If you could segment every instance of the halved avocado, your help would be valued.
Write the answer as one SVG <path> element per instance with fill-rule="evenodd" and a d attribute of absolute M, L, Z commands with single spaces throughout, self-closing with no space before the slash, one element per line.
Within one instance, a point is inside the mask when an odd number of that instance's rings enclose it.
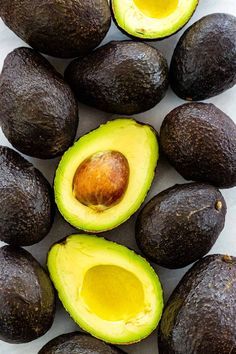
<path fill-rule="evenodd" d="M 130 35 L 135 37 L 152 40 L 155 39 L 159 39 L 167 37 L 175 33 L 185 25 L 191 18 L 198 4 L 198 0 L 111 0 L 111 4 L 114 17 L 117 24 L 120 28 Z"/>
<path fill-rule="evenodd" d="M 119 119 L 109 122 L 79 139 L 63 156 L 57 169 L 54 183 L 56 203 L 61 213 L 68 222 L 76 228 L 92 232 L 100 232 L 115 228 L 129 218 L 140 206 L 144 200 L 152 182 L 158 158 L 158 144 L 155 130 L 150 126 L 139 123 L 132 119 Z"/>
<path fill-rule="evenodd" d="M 54 245 L 48 253 L 48 267 L 51 278 L 58 292 L 60 300 L 73 319 L 82 328 L 94 336 L 107 342 L 115 344 L 128 344 L 137 342 L 146 337 L 156 328 L 161 317 L 163 306 L 162 288 L 157 275 L 147 261 L 133 251 L 123 246 L 96 236 L 82 235 L 73 235 L 68 237 L 63 241 Z"/>

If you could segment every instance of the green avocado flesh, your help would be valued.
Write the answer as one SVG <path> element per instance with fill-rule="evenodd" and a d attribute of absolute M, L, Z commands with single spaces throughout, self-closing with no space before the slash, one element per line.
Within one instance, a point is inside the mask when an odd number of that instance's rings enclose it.
<path fill-rule="evenodd" d="M 193 14 L 198 4 L 198 0 L 144 0 L 112 0 L 111 3 L 114 16 L 119 27 L 129 34 L 136 37 L 146 39 L 158 39 L 167 37 L 175 33 L 187 23 Z"/>
<path fill-rule="evenodd" d="M 157 275 L 146 260 L 124 246 L 115 243 L 96 236 L 82 235 L 72 235 L 60 243 L 54 245 L 48 253 L 48 267 L 51 278 L 58 292 L 61 301 L 76 323 L 82 328 L 94 336 L 107 342 L 117 344 L 128 344 L 137 342 L 146 337 L 156 328 L 162 314 L 163 304 L 162 288 Z"/>
<path fill-rule="evenodd" d="M 155 131 L 152 127 L 137 122 L 131 119 L 119 119 L 109 122 L 79 139 L 63 156 L 56 172 L 54 186 L 56 203 L 61 213 L 70 224 L 79 229 L 92 232 L 100 232 L 115 228 L 129 218 L 140 206 L 144 200 L 153 180 L 158 157 L 158 144 Z"/>

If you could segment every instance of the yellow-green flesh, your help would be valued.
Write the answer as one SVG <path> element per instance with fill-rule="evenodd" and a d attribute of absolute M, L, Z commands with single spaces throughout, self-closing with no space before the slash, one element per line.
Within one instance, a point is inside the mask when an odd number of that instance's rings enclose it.
<path fill-rule="evenodd" d="M 186 24 L 191 17 L 195 9 L 198 4 L 198 0 L 124 0 L 112 0 L 112 5 L 114 16 L 119 26 L 132 36 L 147 39 L 155 39 L 167 37 L 176 32 Z"/>
<path fill-rule="evenodd" d="M 178 6 L 178 4 L 179 0 L 144 0 L 146 1 L 140 0 L 134 0 L 134 3 L 139 10 L 146 16 L 151 18 L 155 18 L 159 19 L 164 18 L 170 15 L 175 11 Z"/>
<path fill-rule="evenodd" d="M 76 323 L 94 336 L 110 343 L 125 344 L 136 342 L 148 336 L 156 327 L 160 319 L 163 308 L 163 298 L 161 285 L 157 276 L 153 269 L 145 259 L 125 247 L 95 236 L 83 235 L 71 235 L 63 243 L 54 245 L 48 253 L 48 267 L 51 278 L 58 292 L 61 301 Z"/>
<path fill-rule="evenodd" d="M 153 180 L 158 158 L 158 145 L 155 131 L 150 126 L 141 124 L 132 119 L 117 119 L 101 126 L 97 129 L 79 139 L 63 156 L 57 169 L 54 184 L 56 204 L 61 213 L 68 222 L 77 228 L 92 232 L 100 232 L 112 229 L 124 222 L 138 209 L 144 200 Z M 72 187 L 74 176 L 79 165 L 87 158 L 97 152 L 106 150 L 117 151 L 122 153 L 128 161 L 130 171 L 128 187 L 121 201 L 112 207 L 101 212 L 99 212 L 81 203 L 75 198 Z"/>

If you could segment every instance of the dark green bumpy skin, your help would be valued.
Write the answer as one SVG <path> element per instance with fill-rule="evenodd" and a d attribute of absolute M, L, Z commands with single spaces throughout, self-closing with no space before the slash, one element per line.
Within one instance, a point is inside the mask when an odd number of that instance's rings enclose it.
<path fill-rule="evenodd" d="M 0 146 L 0 206 L 0 240 L 13 245 L 28 246 L 36 243 L 43 239 L 48 233 L 52 224 L 54 216 L 54 201 L 52 189 L 45 177 L 30 163 L 21 156 L 15 151 L 7 147 Z"/>
<path fill-rule="evenodd" d="M 22 39 L 31 46 L 39 51 L 49 55 L 65 58 L 70 58 L 86 54 L 100 44 L 109 29 L 111 21 L 111 14 L 107 0 L 48 0 L 0 0 L 0 15 L 7 26 L 17 34 Z"/>
<path fill-rule="evenodd" d="M 107 344 L 87 334 L 78 332 L 73 332 L 75 333 L 70 333 L 58 336 L 45 345 L 39 352 L 38 354 L 67 354 L 71 353 L 76 354 L 126 354 L 122 350 Z"/>
<path fill-rule="evenodd" d="M 12 145 L 18 150 L 27 155 L 39 158 L 46 159 L 53 158 L 62 154 L 73 142 L 75 137 L 78 124 L 78 105 L 75 97 L 69 86 L 65 82 L 60 74 L 56 72 L 46 59 L 35 51 L 29 48 L 18 48 L 9 54 L 5 60 L 0 80 L 0 122 L 3 132 Z"/>
<path fill-rule="evenodd" d="M 171 85 L 174 91 L 180 98 L 197 101 L 206 99 L 217 95 L 233 87 L 236 83 L 236 17 L 229 14 L 216 13 L 204 17 L 195 23 L 184 32 L 177 45 L 172 58 L 170 69 L 170 79 Z"/>
<path fill-rule="evenodd" d="M 144 43 L 129 41 L 113 41 L 98 49 L 83 59 L 77 59 L 70 64 L 65 73 L 65 77 L 75 92 L 79 100 L 84 103 L 110 113 L 130 115 L 146 111 L 155 106 L 164 96 L 168 87 L 168 67 L 167 62 L 163 55 L 156 49 Z"/>
<path fill-rule="evenodd" d="M 162 192 L 153 198 L 143 209 L 138 216 L 136 224 L 136 239 L 138 245 L 148 259 L 160 265 L 169 268 L 180 268 L 188 265 L 199 259 L 208 253 L 216 241 L 225 224 L 226 206 L 225 200 L 219 190 L 210 185 L 197 183 L 191 183 L 189 184 L 177 185 Z"/>
<path fill-rule="evenodd" d="M 16 344 L 29 342 L 36 339 L 46 333 L 53 323 L 55 310 L 55 296 L 53 287 L 48 276 L 38 262 L 34 259 L 32 255 L 23 249 L 11 246 L 5 246 L 0 249 L 0 302 L 2 305 L 0 308 L 0 340 Z"/>
<path fill-rule="evenodd" d="M 236 258 L 222 255 L 210 255 L 196 263 L 184 277 L 174 291 L 166 305 L 159 329 L 159 354 L 204 354 L 208 353 L 215 354 L 236 354 L 236 319 L 235 315 L 236 301 Z"/>
<path fill-rule="evenodd" d="M 199 181 L 209 183 L 221 188 L 230 188 L 236 186 L 236 124 L 226 114 L 212 104 L 196 103 L 188 103 L 176 108 L 167 115 L 161 126 L 160 139 L 161 148 L 169 161 L 185 179 Z"/>

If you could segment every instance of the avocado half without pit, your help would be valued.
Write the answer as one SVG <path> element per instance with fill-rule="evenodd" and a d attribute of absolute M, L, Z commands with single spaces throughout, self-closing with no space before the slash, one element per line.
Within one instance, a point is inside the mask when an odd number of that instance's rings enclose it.
<path fill-rule="evenodd" d="M 162 314 L 163 304 L 162 288 L 157 275 L 147 261 L 133 251 L 123 246 L 96 236 L 86 235 L 73 235 L 68 237 L 63 241 L 54 245 L 49 252 L 47 263 L 51 278 L 58 292 L 61 301 L 66 309 L 77 324 L 92 335 L 109 343 L 116 344 L 129 344 L 137 342 L 146 337 L 156 328 Z"/>
<path fill-rule="evenodd" d="M 158 145 L 156 133 L 152 127 L 137 122 L 131 119 L 119 119 L 109 122 L 79 139 L 63 156 L 56 172 L 54 187 L 57 206 L 66 220 L 76 228 L 92 232 L 100 232 L 112 229 L 127 220 L 141 205 L 151 185 L 158 158 Z"/>
<path fill-rule="evenodd" d="M 152 40 L 165 38 L 175 33 L 185 25 L 191 18 L 198 4 L 198 0 L 144 0 L 111 0 L 112 12 L 117 25 L 128 34 L 135 37 Z"/>

